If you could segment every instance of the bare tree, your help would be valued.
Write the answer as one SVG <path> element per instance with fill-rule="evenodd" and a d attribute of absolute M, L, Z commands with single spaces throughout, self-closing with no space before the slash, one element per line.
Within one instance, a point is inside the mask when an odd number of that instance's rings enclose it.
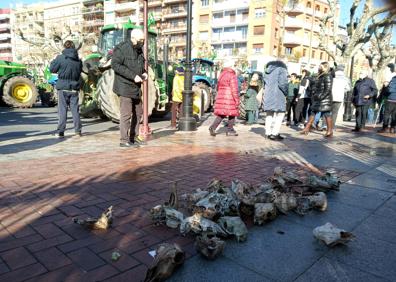
<path fill-rule="evenodd" d="M 326 41 L 326 36 L 329 32 L 329 27 L 328 27 L 330 19 L 335 18 L 337 4 L 337 0 L 327 0 L 330 7 L 330 11 L 322 20 L 320 24 L 321 28 L 320 37 L 320 48 L 327 52 L 333 60 L 340 64 L 348 64 L 352 56 L 359 50 L 368 43 L 369 43 L 378 30 L 389 26 L 392 27 L 395 22 L 396 16 L 394 13 L 389 13 L 389 15 L 378 21 L 375 19 L 380 15 L 384 15 L 392 9 L 388 6 L 380 7 L 374 7 L 373 0 L 354 0 L 350 10 L 350 17 L 347 26 L 348 41 L 341 40 L 337 35 L 337 28 L 335 25 L 332 31 L 333 35 L 333 39 L 330 45 Z M 357 15 L 356 12 L 360 5 L 363 5 L 363 11 L 361 15 Z"/>

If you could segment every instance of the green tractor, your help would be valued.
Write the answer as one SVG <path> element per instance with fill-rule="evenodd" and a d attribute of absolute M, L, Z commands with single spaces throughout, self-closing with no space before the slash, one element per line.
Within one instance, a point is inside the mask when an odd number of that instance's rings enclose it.
<path fill-rule="evenodd" d="M 121 42 L 130 39 L 131 31 L 136 28 L 143 28 L 129 23 L 118 25 L 107 25 L 102 28 L 98 44 L 98 52 L 90 55 L 84 60 L 83 67 L 83 86 L 80 95 L 80 112 L 83 117 L 98 117 L 107 118 L 118 123 L 120 114 L 119 97 L 112 91 L 115 73 L 111 68 L 111 58 L 114 47 Z M 149 115 L 162 116 L 169 112 L 170 83 L 174 75 L 168 73 L 167 63 L 158 62 L 157 55 L 157 34 L 149 29 L 149 37 L 148 41 L 149 47 L 148 61 L 149 65 L 148 95 Z"/>
<path fill-rule="evenodd" d="M 4 61 L 0 60 L 0 95 L 1 99 L 5 104 L 9 106 L 21 108 L 25 108 L 32 107 L 36 101 L 38 96 L 38 92 L 36 87 L 32 79 L 29 75 L 27 69 L 25 65 L 12 62 Z"/>

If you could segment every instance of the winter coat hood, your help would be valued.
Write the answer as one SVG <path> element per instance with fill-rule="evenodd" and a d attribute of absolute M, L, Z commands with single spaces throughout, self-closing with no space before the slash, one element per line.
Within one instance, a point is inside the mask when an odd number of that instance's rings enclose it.
<path fill-rule="evenodd" d="M 287 68 L 285 64 L 281 61 L 273 61 L 269 62 L 266 66 L 266 70 L 265 73 L 268 74 L 272 73 L 272 72 L 278 68 L 285 68 L 283 69 L 287 70 Z"/>
<path fill-rule="evenodd" d="M 78 53 L 76 49 L 74 48 L 67 48 L 62 51 L 62 53 L 65 57 L 66 58 L 73 59 L 71 60 L 79 61 Z"/>

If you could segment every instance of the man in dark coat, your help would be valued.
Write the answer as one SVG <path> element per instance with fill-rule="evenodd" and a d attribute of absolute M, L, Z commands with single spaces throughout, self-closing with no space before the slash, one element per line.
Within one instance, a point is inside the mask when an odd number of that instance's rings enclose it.
<path fill-rule="evenodd" d="M 378 132 L 383 133 L 387 133 L 387 132 L 395 134 L 396 128 L 396 78 L 395 65 L 392 63 L 387 65 L 391 72 L 387 80 L 390 80 L 389 85 L 383 88 L 382 95 L 386 100 L 384 104 L 385 109 L 384 111 L 383 128 Z M 390 127 L 388 130 L 388 125 Z"/>
<path fill-rule="evenodd" d="M 114 81 L 113 90 L 120 98 L 120 147 L 137 147 L 145 144 L 144 139 L 139 137 L 139 126 L 143 112 L 141 96 L 141 85 L 143 81 L 148 79 L 148 75 L 144 67 L 145 59 L 143 55 L 144 35 L 141 29 L 134 29 L 131 33 L 131 40 L 124 41 L 115 47 L 113 54 L 111 65 L 115 73 L 115 77 Z"/>
<path fill-rule="evenodd" d="M 359 80 L 355 84 L 353 91 L 353 103 L 356 109 L 356 127 L 351 131 L 358 132 L 365 127 L 366 123 L 369 106 L 373 103 L 373 98 L 377 96 L 378 89 L 377 88 L 374 80 L 368 77 L 368 71 L 361 71 Z"/>
<path fill-rule="evenodd" d="M 75 133 L 77 136 L 81 136 L 82 127 L 79 114 L 79 92 L 81 84 L 80 76 L 82 71 L 82 61 L 78 58 L 78 53 L 73 42 L 68 40 L 64 44 L 64 49 L 61 55 L 59 55 L 50 63 L 50 73 L 58 73 L 58 79 L 56 85 L 58 96 L 58 122 L 57 133 L 60 138 L 64 138 L 64 132 L 66 128 L 68 105 L 72 113 Z"/>

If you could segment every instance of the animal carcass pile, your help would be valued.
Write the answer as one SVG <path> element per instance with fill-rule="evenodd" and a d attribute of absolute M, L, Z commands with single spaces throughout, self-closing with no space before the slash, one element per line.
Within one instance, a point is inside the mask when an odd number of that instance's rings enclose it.
<path fill-rule="evenodd" d="M 310 175 L 306 177 L 300 177 L 292 172 L 285 172 L 281 167 L 276 167 L 272 176 L 267 179 L 260 185 L 251 185 L 238 180 L 232 181 L 231 187 L 226 187 L 221 180 L 212 180 L 205 189 L 198 189 L 192 193 L 178 196 L 175 187 L 172 192 L 170 202 L 153 207 L 150 212 L 152 220 L 157 224 L 165 224 L 171 228 L 178 228 L 182 234 L 192 233 L 196 235 L 196 248 L 204 256 L 209 259 L 214 259 L 221 253 L 225 245 L 224 239 L 233 237 L 239 242 L 246 241 L 248 231 L 242 217 L 251 216 L 254 220 L 254 224 L 261 225 L 276 218 L 280 214 L 286 214 L 291 211 L 304 215 L 313 209 L 323 211 L 327 210 L 327 199 L 326 192 L 339 190 L 340 181 L 338 177 L 329 173 L 322 176 Z"/>

